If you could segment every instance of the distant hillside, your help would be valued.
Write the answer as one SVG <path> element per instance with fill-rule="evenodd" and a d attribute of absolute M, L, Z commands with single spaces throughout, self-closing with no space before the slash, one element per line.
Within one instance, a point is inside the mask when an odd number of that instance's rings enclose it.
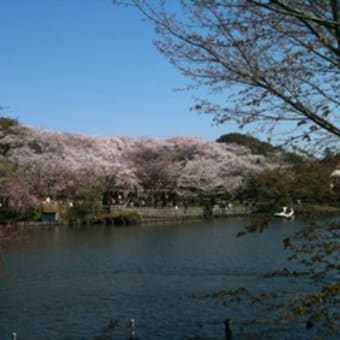
<path fill-rule="evenodd" d="M 276 151 L 277 151 L 281 150 L 279 149 L 281 148 L 275 147 L 269 143 L 261 141 L 256 138 L 252 136 L 247 135 L 238 133 L 229 133 L 231 134 L 226 134 L 219 137 L 216 141 L 216 142 L 221 143 L 233 143 L 244 146 L 248 148 L 254 153 L 256 154 L 267 155 Z"/>
<path fill-rule="evenodd" d="M 235 143 L 235 136 L 230 142 L 230 136 L 221 143 L 207 141 L 193 137 L 178 137 L 167 139 L 135 139 L 127 137 L 95 138 L 77 134 L 44 131 L 21 125 L 14 125 L 5 131 L 1 129 L 0 148 L 2 157 L 21 166 L 25 166 L 31 174 L 39 178 L 47 178 L 50 183 L 53 179 L 61 188 L 65 181 L 74 182 L 76 177 L 77 182 L 105 181 L 109 178 L 114 185 L 144 190 L 175 188 L 178 192 L 209 191 L 218 189 L 232 192 L 239 187 L 243 179 L 247 174 L 257 172 L 273 165 L 271 160 L 265 156 L 265 152 L 254 152 L 260 150 L 270 150 L 268 145 L 250 143 L 251 139 L 242 138 L 243 143 Z"/>

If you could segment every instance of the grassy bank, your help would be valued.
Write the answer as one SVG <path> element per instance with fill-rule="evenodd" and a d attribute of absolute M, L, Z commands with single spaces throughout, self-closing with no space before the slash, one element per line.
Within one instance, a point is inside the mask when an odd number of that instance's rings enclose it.
<path fill-rule="evenodd" d="M 58 219 L 50 222 L 37 221 L 21 222 L 13 221 L 13 225 L 20 224 L 48 226 L 55 225 L 89 225 L 93 224 L 112 225 L 133 225 L 135 224 L 180 221 L 207 218 L 235 216 L 264 215 L 271 216 L 282 208 L 279 205 L 272 202 L 261 202 L 256 206 L 251 208 L 241 204 L 235 204 L 230 208 L 222 208 L 217 206 L 209 207 L 200 206 L 178 207 L 122 207 L 118 206 L 104 207 L 98 207 L 92 211 L 72 208 L 62 210 L 58 209 Z M 296 216 L 300 216 L 317 217 L 321 215 L 340 215 L 340 207 L 329 204 L 317 204 L 313 203 L 307 204 L 293 205 Z"/>
<path fill-rule="evenodd" d="M 98 217 L 97 222 L 101 224 L 112 225 L 126 225 L 135 224 L 156 222 L 161 221 L 178 221 L 188 219 L 204 218 L 204 207 L 191 207 L 187 208 L 181 207 L 158 207 L 160 208 L 145 207 L 141 208 L 137 207 L 111 207 L 110 212 L 103 214 Z"/>

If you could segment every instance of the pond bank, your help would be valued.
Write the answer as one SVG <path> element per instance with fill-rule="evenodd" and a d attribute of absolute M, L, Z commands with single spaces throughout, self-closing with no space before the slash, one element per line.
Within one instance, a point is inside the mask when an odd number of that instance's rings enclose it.
<path fill-rule="evenodd" d="M 330 205 L 311 204 L 313 203 L 309 204 L 306 204 L 300 205 L 295 208 L 296 213 L 306 215 L 308 215 L 312 213 L 319 214 L 339 214 L 340 212 L 340 206 Z"/>
<path fill-rule="evenodd" d="M 263 212 L 262 210 L 256 211 L 256 206 L 254 210 L 248 206 L 239 204 L 223 208 L 216 205 L 209 208 L 202 206 L 176 207 L 132 207 L 116 206 L 106 207 L 104 211 L 88 219 L 78 219 L 71 221 L 66 221 L 66 219 L 48 222 L 43 221 L 37 222 L 38 221 L 20 222 L 13 225 L 19 225 L 39 227 L 52 227 L 58 225 L 69 225 L 98 224 L 111 226 L 112 225 L 124 225 L 145 224 L 162 222 L 185 221 L 196 220 L 206 218 L 213 218 L 239 216 L 261 215 L 266 214 L 269 218 L 273 213 L 272 208 Z M 309 217 L 335 214 L 340 215 L 340 207 L 330 205 L 302 204 L 294 207 L 296 215 L 309 216 Z"/>
<path fill-rule="evenodd" d="M 219 217 L 250 215 L 251 211 L 246 206 L 240 206 L 225 208 L 220 208 L 216 206 L 209 210 L 202 206 L 180 207 L 176 206 L 174 207 L 160 207 L 156 208 L 148 207 L 111 207 L 109 213 L 103 219 L 104 224 L 118 224 L 129 224 L 129 221 L 132 217 L 132 222 L 141 223 L 146 223 L 170 221 L 177 221 L 201 219 L 207 217 Z"/>

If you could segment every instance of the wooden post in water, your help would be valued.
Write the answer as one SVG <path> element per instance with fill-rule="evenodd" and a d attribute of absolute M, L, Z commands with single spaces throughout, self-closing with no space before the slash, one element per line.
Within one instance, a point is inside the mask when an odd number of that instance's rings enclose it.
<path fill-rule="evenodd" d="M 228 319 L 225 319 L 224 323 L 225 325 L 225 340 L 231 340 L 232 338 L 232 320 Z"/>
<path fill-rule="evenodd" d="M 17 336 L 16 332 L 13 332 L 12 335 L 12 340 L 17 340 Z"/>
<path fill-rule="evenodd" d="M 136 328 L 135 321 L 136 320 L 132 319 L 130 321 L 130 340 L 135 340 L 136 338 Z"/>

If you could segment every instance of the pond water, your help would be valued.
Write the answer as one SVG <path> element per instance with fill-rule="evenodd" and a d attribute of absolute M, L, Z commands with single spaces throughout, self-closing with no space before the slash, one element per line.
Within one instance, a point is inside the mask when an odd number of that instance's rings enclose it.
<path fill-rule="evenodd" d="M 307 222 L 301 220 L 289 221 L 276 220 L 264 233 L 255 233 L 239 238 L 234 237 L 249 221 L 245 217 L 200 221 L 172 224 L 137 226 L 126 228 L 87 227 L 74 229 L 63 227 L 47 230 L 38 229 L 31 232 L 28 243 L 9 249 L 2 265 L 7 274 L 0 279 L 0 339 L 9 339 L 13 331 L 17 332 L 19 339 L 91 339 L 100 338 L 129 339 L 129 319 L 135 319 L 138 339 L 224 339 L 224 319 L 234 319 L 234 334 L 240 338 L 250 333 L 261 338 L 291 338 L 289 334 L 304 338 L 306 328 L 301 324 L 273 326 L 263 326 L 247 324 L 247 320 L 256 319 L 258 311 L 256 304 L 237 303 L 224 305 L 204 296 L 219 291 L 244 287 L 254 292 L 293 292 L 309 283 L 306 277 L 265 279 L 262 275 L 285 267 L 292 268 L 292 264 L 287 261 L 288 252 L 283 249 L 282 240 Z"/>

